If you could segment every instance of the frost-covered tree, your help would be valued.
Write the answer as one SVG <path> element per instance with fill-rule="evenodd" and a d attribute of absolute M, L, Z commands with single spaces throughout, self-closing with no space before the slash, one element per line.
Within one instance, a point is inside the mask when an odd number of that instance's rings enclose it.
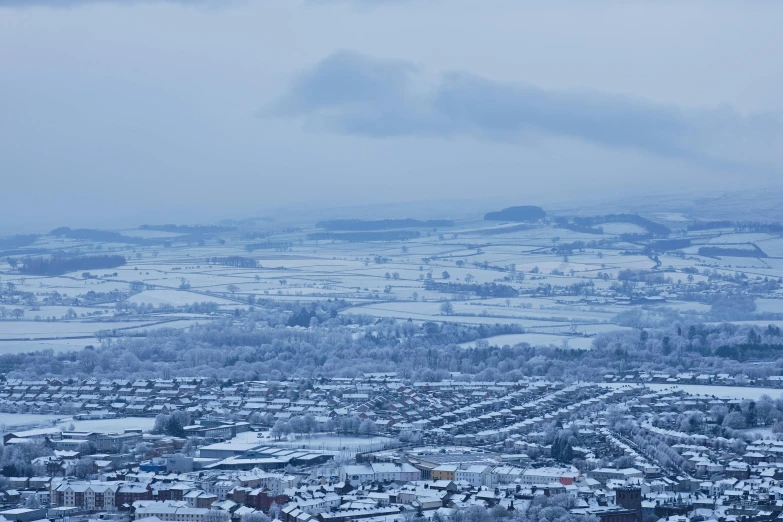
<path fill-rule="evenodd" d="M 271 434 L 277 441 L 284 437 L 291 433 L 291 427 L 288 422 L 282 420 L 278 420 L 274 425 L 271 430 Z"/>
<path fill-rule="evenodd" d="M 257 511 L 249 513 L 241 517 L 241 522 L 270 522 L 270 517 L 263 513 L 264 512 Z"/>
<path fill-rule="evenodd" d="M 73 475 L 80 479 L 84 479 L 90 477 L 95 471 L 95 463 L 93 459 L 85 457 L 78 460 L 73 467 L 72 471 Z"/>
<path fill-rule="evenodd" d="M 231 518 L 230 514 L 226 511 L 218 509 L 211 509 L 203 516 L 203 522 L 230 522 Z"/>
<path fill-rule="evenodd" d="M 453 304 L 449 301 L 444 301 L 440 306 L 440 310 L 441 314 L 446 315 L 451 315 L 454 313 L 454 309 Z"/>
<path fill-rule="evenodd" d="M 746 427 L 746 418 L 741 412 L 737 411 L 731 411 L 724 419 L 722 425 L 725 427 L 735 429 L 741 429 Z"/>
<path fill-rule="evenodd" d="M 358 432 L 360 435 L 367 436 L 375 435 L 377 432 L 377 426 L 373 421 L 369 419 L 364 419 L 361 423 L 358 428 Z"/>

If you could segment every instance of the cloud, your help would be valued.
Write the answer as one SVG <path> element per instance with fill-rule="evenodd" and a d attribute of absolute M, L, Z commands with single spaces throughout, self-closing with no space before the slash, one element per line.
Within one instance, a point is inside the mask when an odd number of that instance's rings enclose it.
<path fill-rule="evenodd" d="M 121 5 L 138 4 L 164 3 L 186 5 L 202 5 L 210 3 L 217 3 L 217 0 L 0 0 L 0 9 L 5 8 L 32 8 L 37 7 L 60 8 L 73 8 L 87 5 L 102 4 L 117 4 Z"/>
<path fill-rule="evenodd" d="M 380 59 L 349 51 L 338 51 L 296 76 L 288 93 L 262 112 L 263 116 L 302 117 L 309 127 L 348 134 L 381 137 L 417 135 L 453 136 L 472 135 L 495 141 L 519 140 L 531 135 L 549 135 L 581 140 L 608 148 L 637 150 L 653 155 L 688 160 L 712 167 L 737 167 L 744 163 L 731 157 L 731 148 L 755 140 L 778 142 L 783 133 L 780 118 L 775 115 L 742 116 L 729 108 L 698 110 L 656 103 L 636 98 L 594 91 L 554 90 L 523 84 L 497 82 L 465 72 L 448 72 L 438 75 L 433 83 L 413 64 L 399 60 Z"/>

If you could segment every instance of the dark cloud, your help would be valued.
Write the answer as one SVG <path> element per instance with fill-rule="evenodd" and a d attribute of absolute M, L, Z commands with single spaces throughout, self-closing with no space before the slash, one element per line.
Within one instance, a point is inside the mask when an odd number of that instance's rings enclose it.
<path fill-rule="evenodd" d="M 431 86 L 415 66 L 405 61 L 379 59 L 348 51 L 338 51 L 297 77 L 288 93 L 263 114 L 267 115 L 304 117 L 309 125 L 349 134 L 377 137 L 420 135 L 450 136 L 472 134 L 495 140 L 515 140 L 530 134 L 543 134 L 578 139 L 611 148 L 638 150 L 655 155 L 685 159 L 716 167 L 732 167 L 740 164 L 728 156 L 712 157 L 706 152 L 727 141 L 747 141 L 757 133 L 781 135 L 780 118 L 768 115 L 745 117 L 727 108 L 711 110 L 691 110 L 613 94 L 584 91 L 550 90 L 530 85 L 497 82 L 464 72 L 448 72 L 438 76 Z"/>
<path fill-rule="evenodd" d="M 410 92 L 411 78 L 418 73 L 417 68 L 408 62 L 397 60 L 379 60 L 361 54 L 345 51 L 337 51 L 311 69 L 300 74 L 285 98 L 267 110 L 262 111 L 262 115 L 282 116 L 291 115 L 309 115 L 316 116 L 310 122 L 350 134 L 369 135 L 379 137 L 420 133 L 436 122 L 431 118 L 429 107 Z"/>
<path fill-rule="evenodd" d="M 310 70 L 301 74 L 279 108 L 283 112 L 299 112 L 317 110 L 323 108 L 363 104 L 380 105 L 394 103 L 402 99 L 411 74 L 416 73 L 416 68 L 404 61 L 378 60 L 356 53 L 341 51 L 329 56 Z"/>

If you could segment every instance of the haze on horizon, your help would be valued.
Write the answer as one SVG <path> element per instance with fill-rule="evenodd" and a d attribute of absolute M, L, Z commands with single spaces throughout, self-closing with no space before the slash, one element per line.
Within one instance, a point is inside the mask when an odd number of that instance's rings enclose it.
<path fill-rule="evenodd" d="M 569 197 L 614 197 L 633 194 L 775 187 L 783 169 L 782 70 L 777 55 L 783 41 L 777 22 L 783 17 L 783 4 L 693 1 L 674 3 L 596 1 L 586 5 L 579 2 L 347 0 L 260 1 L 250 0 L 0 0 L 0 219 L 6 228 L 14 224 L 101 224 L 107 222 L 205 221 L 227 216 L 263 214 L 265 208 L 346 206 L 426 200 L 514 198 L 529 204 Z"/>

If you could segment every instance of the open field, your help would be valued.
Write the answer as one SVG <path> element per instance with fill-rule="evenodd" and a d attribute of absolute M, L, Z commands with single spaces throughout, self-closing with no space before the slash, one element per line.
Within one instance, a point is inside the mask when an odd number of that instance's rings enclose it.
<path fill-rule="evenodd" d="M 62 321 L 55 322 L 35 321 L 6 321 L 0 324 L 0 342 L 11 340 L 39 340 L 74 339 L 90 337 L 94 337 L 96 333 L 104 331 L 135 333 L 161 327 L 182 328 L 198 323 L 197 319 L 176 319 L 162 318 L 155 321 Z"/>
<path fill-rule="evenodd" d="M 10 340 L 0 341 L 0 355 L 5 354 L 15 354 L 32 352 L 40 350 L 51 350 L 55 352 L 66 352 L 80 350 L 87 346 L 95 346 L 101 343 L 97 337 L 83 337 L 85 338 L 71 339 L 28 340 Z"/>
<path fill-rule="evenodd" d="M 8 413 L 0 413 L 0 424 L 5 432 L 23 429 L 33 429 L 39 427 L 49 427 L 56 426 L 68 431 L 72 424 L 76 431 L 84 431 L 121 432 L 127 429 L 141 429 L 148 432 L 154 425 L 155 419 L 151 417 L 127 417 L 108 419 L 76 420 L 67 415 L 51 415 Z"/>
<path fill-rule="evenodd" d="M 679 390 L 691 395 L 695 395 L 712 397 L 712 396 L 723 399 L 750 399 L 756 401 L 760 399 L 762 395 L 767 395 L 774 399 L 780 398 L 783 394 L 783 389 L 753 387 L 689 384 L 679 384 L 650 383 L 643 385 L 653 391 L 670 390 L 675 391 Z M 618 388 L 630 385 L 621 383 L 603 383 L 601 384 L 613 388 Z M 636 386 L 633 383 L 629 386 Z"/>
<path fill-rule="evenodd" d="M 8 413 L 0 413 L 0 426 L 3 426 L 5 431 L 11 431 L 20 427 L 35 426 L 50 426 L 55 422 L 70 420 L 70 417 L 65 415 L 52 415 L 30 414 Z"/>

